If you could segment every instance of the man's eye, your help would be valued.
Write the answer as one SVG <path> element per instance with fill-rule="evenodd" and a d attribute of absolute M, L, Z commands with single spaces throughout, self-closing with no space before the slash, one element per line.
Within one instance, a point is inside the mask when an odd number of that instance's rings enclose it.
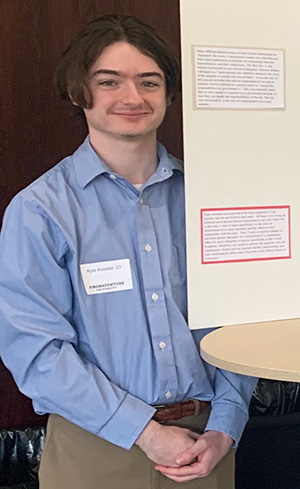
<path fill-rule="evenodd" d="M 157 83 L 149 81 L 145 81 L 141 84 L 145 87 L 148 87 L 153 88 L 151 87 L 156 87 L 158 86 Z"/>
<path fill-rule="evenodd" d="M 108 87 L 117 85 L 115 84 L 117 83 L 113 80 L 102 80 L 104 81 L 100 81 L 97 83 L 101 86 Z"/>

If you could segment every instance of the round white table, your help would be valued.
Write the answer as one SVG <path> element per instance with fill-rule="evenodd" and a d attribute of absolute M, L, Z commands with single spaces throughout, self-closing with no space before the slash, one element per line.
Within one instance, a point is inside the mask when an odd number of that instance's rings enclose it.
<path fill-rule="evenodd" d="M 210 333 L 203 338 L 200 344 L 201 356 L 209 363 L 223 369 L 237 373 L 258 377 L 277 380 L 300 382 L 300 319 L 276 321 L 227 326 L 218 329 Z"/>

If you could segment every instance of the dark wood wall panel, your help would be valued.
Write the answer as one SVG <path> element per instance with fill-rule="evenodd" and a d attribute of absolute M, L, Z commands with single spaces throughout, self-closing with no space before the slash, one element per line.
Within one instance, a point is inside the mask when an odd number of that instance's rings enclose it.
<path fill-rule="evenodd" d="M 1 109 L 0 126 L 0 219 L 6 206 L 13 195 L 76 148 L 85 135 L 85 128 L 71 121 L 67 108 L 63 106 L 56 96 L 52 81 L 54 69 L 61 54 L 69 41 L 81 28 L 89 20 L 106 13 L 118 13 L 135 15 L 153 25 L 168 41 L 179 54 L 179 9 L 177 0 L 152 1 L 148 0 L 64 0 L 1 0 L 0 5 L 0 49 L 1 55 L 0 90 L 0 105 Z M 169 110 L 166 120 L 159 132 L 159 137 L 176 156 L 182 157 L 181 122 L 180 102 L 178 100 Z"/>
<path fill-rule="evenodd" d="M 162 36 L 166 39 L 179 55 L 179 0 L 0 0 L 0 221 L 7 205 L 15 194 L 77 147 L 86 134 L 86 128 L 71 119 L 68 109 L 61 104 L 56 95 L 53 85 L 53 72 L 61 54 L 70 40 L 82 27 L 85 23 L 98 16 L 110 13 L 117 13 L 137 16 L 155 27 Z M 9 373 L 0 362 L 0 428 L 20 427 L 45 421 L 32 413 L 30 401 L 18 392 Z M 159 138 L 175 156 L 182 157 L 182 128 L 180 99 L 169 108 L 164 124 L 159 131 Z"/>

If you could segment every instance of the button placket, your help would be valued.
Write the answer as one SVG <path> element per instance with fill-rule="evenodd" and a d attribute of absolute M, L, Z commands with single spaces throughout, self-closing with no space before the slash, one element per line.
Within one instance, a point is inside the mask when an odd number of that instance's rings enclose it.
<path fill-rule="evenodd" d="M 164 293 L 164 287 L 162 277 L 160 257 L 158 251 L 155 228 L 152 218 L 152 209 L 150 205 L 139 205 L 140 199 L 138 199 L 137 218 L 139 250 L 146 302 L 149 321 L 149 328 L 153 343 L 155 345 L 154 352 L 157 364 L 158 373 L 161 383 L 160 399 L 163 404 L 166 400 L 165 393 L 169 392 L 170 397 L 176 396 L 178 386 L 174 355 L 172 346 L 168 346 L 170 338 L 170 327 Z"/>

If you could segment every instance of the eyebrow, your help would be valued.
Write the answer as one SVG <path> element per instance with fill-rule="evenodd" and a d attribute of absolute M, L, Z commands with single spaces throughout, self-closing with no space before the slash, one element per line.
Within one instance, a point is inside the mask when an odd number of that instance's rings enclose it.
<path fill-rule="evenodd" d="M 93 77 L 104 74 L 108 75 L 121 76 L 123 75 L 123 73 L 115 70 L 104 69 L 101 69 L 97 70 L 90 76 Z M 139 73 L 136 75 L 138 78 L 154 77 L 158 77 L 163 80 L 164 79 L 162 75 L 160 73 L 153 71 L 149 72 L 145 72 Z"/>
<path fill-rule="evenodd" d="M 163 77 L 160 73 L 156 72 L 152 71 L 154 72 L 146 72 L 136 75 L 141 78 L 148 77 L 150 77 L 155 76 L 160 78 L 163 79 Z"/>

